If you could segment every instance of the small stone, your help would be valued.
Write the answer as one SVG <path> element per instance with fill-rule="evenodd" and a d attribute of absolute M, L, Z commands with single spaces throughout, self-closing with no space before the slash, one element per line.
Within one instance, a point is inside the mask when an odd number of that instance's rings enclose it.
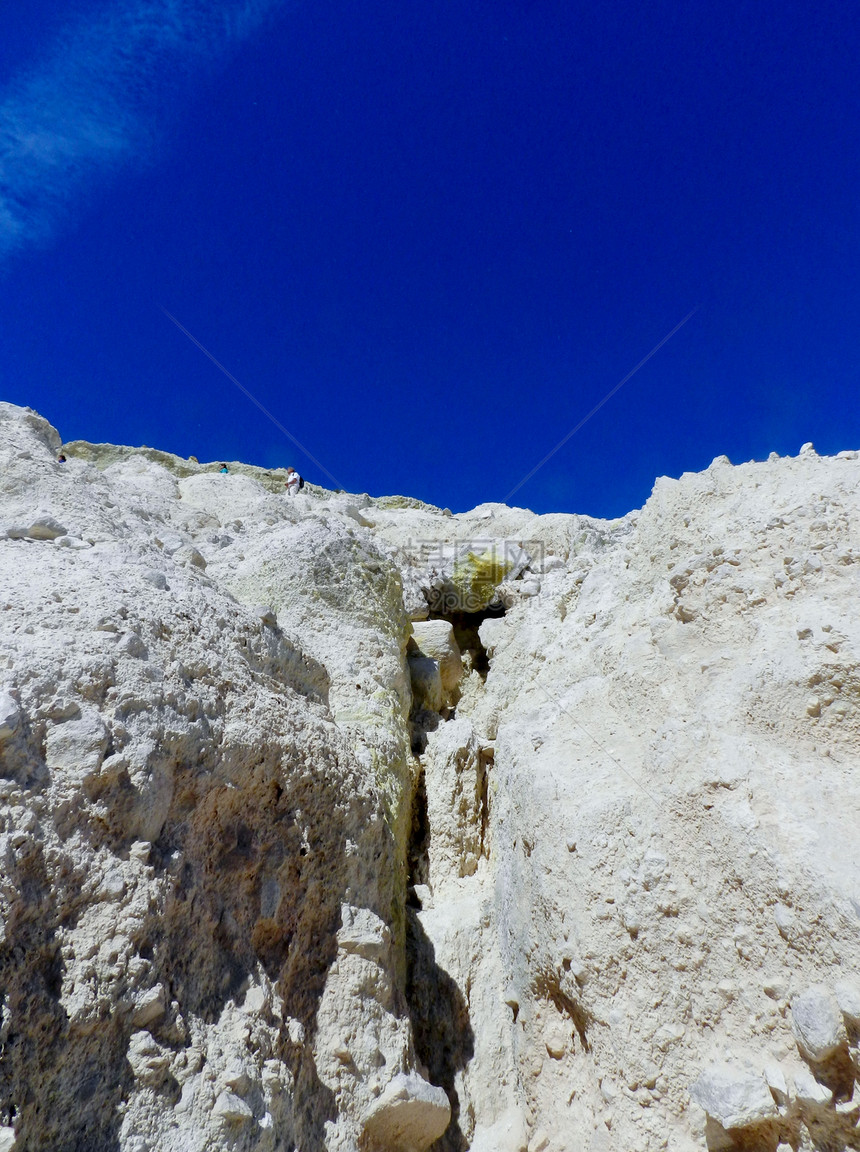
<path fill-rule="evenodd" d="M 781 1000 L 786 997 L 788 990 L 788 985 L 787 981 L 780 977 L 775 976 L 765 980 L 762 986 L 764 993 L 770 998 L 776 1000 Z"/>
<path fill-rule="evenodd" d="M 545 1044 L 547 1051 L 551 1058 L 558 1060 L 562 1059 L 566 1053 L 568 1037 L 565 1031 L 559 1027 L 554 1027 L 549 1030 L 545 1037 Z"/>
<path fill-rule="evenodd" d="M 780 1066 L 775 1063 L 771 1063 L 765 1066 L 764 1073 L 765 1079 L 772 1093 L 778 1104 L 786 1104 L 789 1094 L 785 1076 Z"/>
<path fill-rule="evenodd" d="M 860 1027 L 860 986 L 848 980 L 840 980 L 835 986 L 836 999 L 843 1016 L 848 1024 L 855 1028 Z"/>
<path fill-rule="evenodd" d="M 247 1014 L 255 1015 L 263 1012 L 267 1005 L 268 998 L 267 993 L 265 988 L 259 985 L 254 985 L 248 989 L 241 1007 L 243 1012 Z"/>
<path fill-rule="evenodd" d="M 340 951 L 347 954 L 360 955 L 366 959 L 379 961 L 387 955 L 391 942 L 391 935 L 388 926 L 370 910 L 354 908 L 348 905 L 342 905 L 342 924 L 337 933 L 337 941 Z"/>
<path fill-rule="evenodd" d="M 816 1106 L 826 1106 L 832 1101 L 832 1092 L 823 1085 L 818 1083 L 807 1069 L 799 1069 L 794 1074 L 793 1078 L 797 1099 L 802 1104 Z"/>
<path fill-rule="evenodd" d="M 93 546 L 88 542 L 74 536 L 66 535 L 57 538 L 54 542 L 56 547 L 67 548 L 73 550 L 86 550 Z"/>
<path fill-rule="evenodd" d="M 676 1023 L 661 1026 L 655 1034 L 654 1039 L 655 1046 L 662 1051 L 666 1051 L 671 1045 L 683 1039 L 686 1033 L 686 1028 L 682 1025 Z"/>
<path fill-rule="evenodd" d="M 18 727 L 20 716 L 19 708 L 15 700 L 8 693 L 0 693 L 0 743 L 5 742 L 13 736 Z"/>
<path fill-rule="evenodd" d="M 108 901 L 121 899 L 125 893 L 126 889 L 126 885 L 125 880 L 121 872 L 116 870 L 111 870 L 105 876 L 101 886 L 100 893 L 101 897 Z"/>
<path fill-rule="evenodd" d="M 137 863 L 144 864 L 148 863 L 151 850 L 151 843 L 148 841 L 135 841 L 131 846 L 129 850 L 129 859 Z M 105 769 L 108 763 L 107 759 L 102 765 L 102 775 L 105 776 Z"/>
<path fill-rule="evenodd" d="M 826 1059 L 847 1042 L 847 1036 L 837 998 L 828 987 L 814 984 L 791 1002 L 792 1027 L 800 1049 L 809 1059 L 818 1062 Z"/>
<path fill-rule="evenodd" d="M 799 454 L 802 457 L 818 457 L 812 442 L 806 442 L 801 446 Z"/>
<path fill-rule="evenodd" d="M 48 515 L 42 515 L 36 517 L 26 530 L 27 537 L 34 540 L 53 540 L 67 535 L 67 529 L 54 518 Z"/>
<path fill-rule="evenodd" d="M 625 903 L 620 910 L 621 921 L 626 931 L 632 935 L 636 935 L 640 930 L 642 926 L 641 918 L 635 908 L 631 905 Z"/>
<path fill-rule="evenodd" d="M 691 1098 L 701 1106 L 708 1115 L 719 1122 L 725 1128 L 744 1128 L 777 1115 L 777 1110 L 768 1085 L 764 1077 L 732 1065 L 724 1064 L 712 1066 L 703 1072 L 691 1091 Z"/>
<path fill-rule="evenodd" d="M 168 583 L 164 573 L 156 569 L 146 568 L 141 573 L 142 579 L 157 589 L 162 590 L 168 590 Z"/>
<path fill-rule="evenodd" d="M 253 1113 L 250 1107 L 236 1094 L 224 1089 L 219 1095 L 213 1107 L 213 1113 L 227 1123 L 245 1123 L 253 1118 Z"/>
<path fill-rule="evenodd" d="M 344 505 L 339 510 L 342 514 L 348 517 L 358 525 L 362 527 L 369 528 L 374 527 L 374 523 L 366 518 L 356 505 Z"/>
<path fill-rule="evenodd" d="M 303 1024 L 297 1018 L 289 1017 L 286 1022 L 287 1028 L 287 1033 L 291 1044 L 297 1047 L 304 1045 L 305 1041 L 305 1029 Z"/>
<path fill-rule="evenodd" d="M 604 1077 L 600 1083 L 600 1091 L 604 1099 L 608 1104 L 612 1104 L 618 1097 L 618 1088 L 610 1078 Z"/>
<path fill-rule="evenodd" d="M 202 554 L 194 546 L 188 546 L 190 547 L 178 549 L 173 558 L 179 563 L 205 571 L 207 566 L 207 562 Z"/>
<path fill-rule="evenodd" d="M 117 644 L 117 652 L 139 659 L 146 659 L 148 655 L 148 649 L 138 634 L 134 632 L 128 632 L 121 637 Z"/>
<path fill-rule="evenodd" d="M 793 936 L 796 925 L 796 918 L 789 908 L 781 904 L 777 904 L 774 909 L 774 918 L 779 932 L 784 938 L 788 940 Z"/>
<path fill-rule="evenodd" d="M 144 1028 L 164 1017 L 166 1009 L 166 993 L 162 984 L 157 984 L 153 988 L 147 989 L 139 994 L 132 1016 L 132 1022 L 135 1026 Z"/>
<path fill-rule="evenodd" d="M 646 1089 L 655 1089 L 659 1075 L 659 1068 L 655 1063 L 648 1061 L 643 1065 L 641 1078 L 642 1083 Z"/>

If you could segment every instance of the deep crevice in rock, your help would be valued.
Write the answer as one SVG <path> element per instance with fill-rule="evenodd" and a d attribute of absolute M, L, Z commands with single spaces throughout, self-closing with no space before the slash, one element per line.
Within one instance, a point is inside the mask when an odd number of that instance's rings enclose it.
<path fill-rule="evenodd" d="M 407 912 L 407 972 L 406 997 L 417 1057 L 426 1068 L 430 1082 L 444 1088 L 451 1106 L 451 1120 L 444 1134 L 430 1146 L 429 1152 L 467 1152 L 469 1142 L 460 1125 L 460 1103 L 455 1083 L 456 1074 L 465 1067 L 474 1054 L 474 1038 L 465 997 L 451 976 L 436 963 L 433 945 L 422 926 L 416 909 L 410 908 Z"/>
<path fill-rule="evenodd" d="M 413 798 L 412 819 L 408 849 L 408 882 L 409 904 L 418 908 L 420 904 L 414 894 L 414 885 L 419 884 L 427 884 L 429 875 L 429 851 L 430 835 L 425 774 L 422 768 L 417 781 Z"/>

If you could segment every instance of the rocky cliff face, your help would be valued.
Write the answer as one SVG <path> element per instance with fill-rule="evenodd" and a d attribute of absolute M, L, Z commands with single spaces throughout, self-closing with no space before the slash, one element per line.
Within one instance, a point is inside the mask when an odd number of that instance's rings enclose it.
<path fill-rule="evenodd" d="M 0 1149 L 111 1152 L 409 1152 L 858 1148 L 860 995 L 860 664 L 860 463 L 855 452 L 823 460 L 808 445 L 798 457 L 659 480 L 643 510 L 613 522 L 487 505 L 458 517 L 409 499 L 374 500 L 312 488 L 287 498 L 279 474 L 236 464 L 230 474 L 154 451 L 72 443 L 58 464 L 59 434 L 31 411 L 0 404 Z"/>

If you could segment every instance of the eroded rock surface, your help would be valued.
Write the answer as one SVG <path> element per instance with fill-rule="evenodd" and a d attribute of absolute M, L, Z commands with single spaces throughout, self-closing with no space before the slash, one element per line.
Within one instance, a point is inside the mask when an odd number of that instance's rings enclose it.
<path fill-rule="evenodd" d="M 280 473 L 235 464 L 230 475 L 165 453 L 79 443 L 62 447 L 58 433 L 31 411 L 0 404 L 0 1144 L 12 1150 L 187 1152 L 224 1148 L 265 1152 L 537 1152 L 860 1147 L 860 869 L 858 865 L 860 696 L 860 463 L 855 452 L 821 459 L 808 444 L 799 457 L 733 467 L 721 457 L 705 473 L 658 481 L 645 508 L 613 522 L 487 505 L 456 517 L 413 500 L 331 493 L 311 486 L 287 498 Z"/>

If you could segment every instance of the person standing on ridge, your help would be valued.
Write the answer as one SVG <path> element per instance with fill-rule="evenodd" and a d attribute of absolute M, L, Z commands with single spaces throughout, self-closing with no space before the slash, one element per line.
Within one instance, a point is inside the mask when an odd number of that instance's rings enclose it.
<path fill-rule="evenodd" d="M 292 466 L 288 466 L 285 483 L 286 491 L 287 495 L 295 495 L 303 485 L 302 478 Z"/>
<path fill-rule="evenodd" d="M 219 471 L 220 474 L 229 474 L 229 469 L 226 463 L 222 463 L 221 467 Z"/>

